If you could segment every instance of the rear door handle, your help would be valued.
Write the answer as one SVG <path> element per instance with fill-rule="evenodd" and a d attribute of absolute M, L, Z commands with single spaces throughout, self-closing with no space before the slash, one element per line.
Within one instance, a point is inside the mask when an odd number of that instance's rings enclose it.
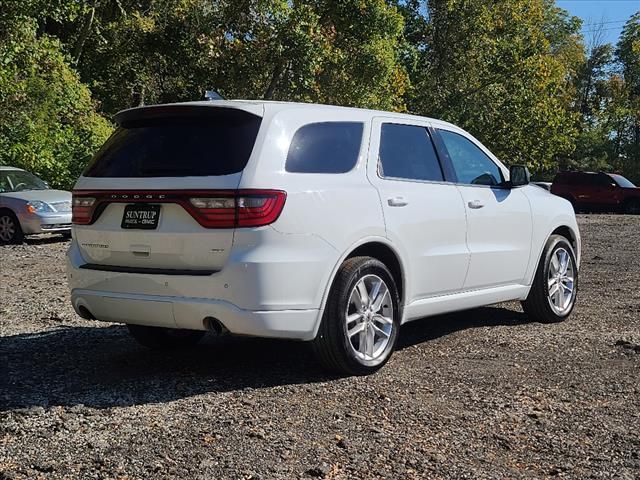
<path fill-rule="evenodd" d="M 398 196 L 394 197 L 388 198 L 388 205 L 392 207 L 400 207 L 408 205 L 408 201 L 405 197 L 401 196 Z"/>
<path fill-rule="evenodd" d="M 482 203 L 478 200 L 468 201 L 468 207 L 472 209 L 479 209 L 484 207 L 484 204 Z"/>

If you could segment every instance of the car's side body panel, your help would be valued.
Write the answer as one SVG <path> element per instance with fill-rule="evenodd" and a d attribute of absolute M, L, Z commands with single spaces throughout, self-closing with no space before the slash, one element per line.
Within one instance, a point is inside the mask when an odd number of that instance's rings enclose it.
<path fill-rule="evenodd" d="M 581 257 L 581 239 L 576 219 L 571 204 L 566 200 L 534 186 L 527 186 L 522 189 L 523 193 L 529 198 L 532 208 L 532 243 L 530 259 L 524 281 L 524 285 L 531 285 L 544 247 L 551 234 L 558 229 L 564 227 L 569 228 L 573 236 L 577 266 L 580 267 Z"/>
<path fill-rule="evenodd" d="M 455 186 L 447 182 L 421 181 L 381 176 L 378 164 L 381 125 L 385 124 L 408 125 L 428 128 L 430 123 L 411 120 L 404 123 L 396 118 L 378 117 L 373 122 L 367 175 L 370 181 L 376 188 L 380 197 L 387 238 L 396 249 L 402 252 L 407 280 L 405 299 L 407 304 L 429 297 L 457 292 L 462 289 L 469 262 L 469 253 L 466 242 L 466 226 L 465 211 L 461 196 Z"/>
<path fill-rule="evenodd" d="M 503 285 L 522 284 L 529 263 L 532 237 L 532 216 L 529 201 L 520 188 L 506 189 L 466 185 L 457 185 L 467 209 L 467 243 L 471 255 L 470 264 L 464 284 L 464 290 L 493 287 Z M 470 207 L 470 205 L 481 206 L 477 208 Z"/>

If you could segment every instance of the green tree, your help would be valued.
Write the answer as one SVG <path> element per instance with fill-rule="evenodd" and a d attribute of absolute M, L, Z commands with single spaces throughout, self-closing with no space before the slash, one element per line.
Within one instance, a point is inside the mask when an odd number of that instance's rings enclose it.
<path fill-rule="evenodd" d="M 94 102 L 87 87 L 80 82 L 76 73 L 68 66 L 61 51 L 59 42 L 45 35 L 36 36 L 36 23 L 16 16 L 9 21 L 3 19 L 2 40 L 0 44 L 0 163 L 25 168 L 44 178 L 55 186 L 70 187 L 88 160 L 109 133 L 111 128 L 108 122 L 96 113 Z"/>
<path fill-rule="evenodd" d="M 411 20 L 406 23 L 416 29 L 411 33 L 412 38 L 421 37 L 416 30 L 423 28 L 424 45 L 416 46 L 418 61 L 408 68 L 411 73 L 412 93 L 408 102 L 410 110 L 448 120 L 469 130 L 508 163 L 526 163 L 534 172 L 554 168 L 558 158 L 569 154 L 574 147 L 576 117 L 571 111 L 572 89 L 568 80 L 574 72 L 566 63 L 572 47 L 575 51 L 575 38 L 580 25 L 574 19 L 565 17 L 546 0 L 505 0 L 498 2 L 479 0 L 430 0 L 425 4 L 415 1 Z M 417 19 L 422 15 L 425 19 L 421 26 Z"/>
<path fill-rule="evenodd" d="M 120 109 L 143 103 L 198 99 L 205 89 L 214 87 L 227 97 L 311 101 L 402 110 L 407 78 L 398 58 L 398 46 L 402 42 L 403 20 L 396 8 L 388 6 L 383 0 L 305 1 L 271 0 L 249 0 L 235 1 L 171 0 L 166 2 L 150 1 L 140 4 L 122 4 L 122 11 L 102 8 L 101 3 L 67 27 L 70 43 L 77 45 L 80 30 L 84 53 L 77 59 L 82 78 L 103 102 L 106 111 L 112 113 Z"/>
<path fill-rule="evenodd" d="M 615 130 L 616 141 L 620 147 L 624 171 L 635 179 L 640 181 L 640 10 L 628 20 L 623 29 L 616 51 L 616 55 L 621 67 L 621 77 L 624 82 L 624 86 L 618 89 L 617 94 L 623 89 L 625 100 L 622 106 L 619 98 L 614 98 L 612 103 L 615 107 L 617 113 L 624 112 L 621 117 L 626 118 L 626 122 L 620 122 Z"/>

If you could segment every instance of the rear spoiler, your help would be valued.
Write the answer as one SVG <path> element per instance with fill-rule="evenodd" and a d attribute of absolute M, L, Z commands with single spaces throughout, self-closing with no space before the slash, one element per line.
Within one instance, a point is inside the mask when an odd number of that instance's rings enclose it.
<path fill-rule="evenodd" d="M 264 105 L 245 102 L 221 101 L 209 101 L 207 102 L 198 102 L 152 105 L 134 108 L 121 111 L 116 114 L 114 119 L 118 126 L 127 127 L 140 121 L 145 122 L 149 120 L 172 118 L 192 118 L 197 117 L 204 118 L 218 118 L 223 115 L 230 120 L 245 118 L 249 115 L 260 118 L 264 115 Z"/>

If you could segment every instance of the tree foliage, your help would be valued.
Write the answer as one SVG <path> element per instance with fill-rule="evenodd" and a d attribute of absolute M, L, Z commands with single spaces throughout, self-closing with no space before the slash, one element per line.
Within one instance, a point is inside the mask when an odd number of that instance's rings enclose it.
<path fill-rule="evenodd" d="M 69 187 L 75 180 L 83 167 L 110 132 L 110 124 L 95 111 L 95 104 L 87 87 L 79 81 L 78 75 L 69 66 L 61 52 L 59 42 L 47 36 L 36 36 L 36 27 L 31 21 L 12 22 L 11 32 L 4 30 L 6 36 L 0 44 L 0 164 L 7 164 L 27 169 L 45 178 L 55 186 Z"/>
<path fill-rule="evenodd" d="M 84 42 L 84 52 L 77 62 L 82 76 L 99 98 L 103 98 L 105 111 L 112 113 L 124 107 L 140 104 L 200 98 L 205 89 L 213 87 L 228 97 L 292 100 L 394 109 L 402 109 L 406 76 L 397 58 L 397 47 L 403 32 L 402 16 L 382 0 L 363 0 L 323 1 L 251 0 L 210 2 L 203 0 L 170 0 L 159 2 L 148 2 L 119 11 L 97 7 L 99 19 L 93 22 L 94 30 Z M 78 20 L 74 32 L 83 20 Z"/>
<path fill-rule="evenodd" d="M 111 128 L 106 120 L 121 109 L 144 104 L 200 99 L 204 90 L 213 88 L 230 98 L 256 98 L 337 104 L 417 113 L 449 120 L 466 128 L 507 163 L 524 163 L 540 176 L 549 176 L 562 167 L 618 170 L 640 181 L 640 13 L 629 19 L 618 45 L 596 44 L 586 47 L 579 20 L 557 6 L 554 0 L 57 0 L 13 0 L 0 8 L 0 162 L 23 166 L 60 185 L 69 184 Z"/>
<path fill-rule="evenodd" d="M 446 119 L 471 131 L 507 163 L 525 163 L 534 171 L 550 168 L 559 156 L 568 155 L 574 149 L 575 119 L 569 108 L 572 93 L 567 79 L 572 68 L 562 61 L 578 26 L 551 11 L 543 0 L 514 0 L 499 2 L 487 2 L 483 0 L 434 0 L 427 3 L 428 19 L 425 27 L 424 48 L 419 50 L 417 65 L 411 70 L 412 94 L 409 102 L 410 108 L 423 114 Z"/>

